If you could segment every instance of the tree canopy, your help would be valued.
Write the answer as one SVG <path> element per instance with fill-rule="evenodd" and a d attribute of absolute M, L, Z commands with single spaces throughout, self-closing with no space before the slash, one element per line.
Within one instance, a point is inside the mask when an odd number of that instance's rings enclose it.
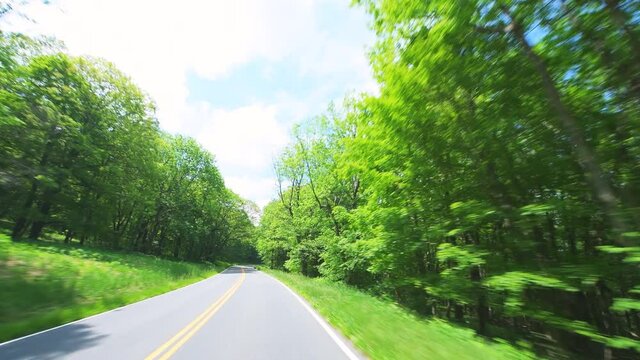
<path fill-rule="evenodd" d="M 62 236 L 65 242 L 77 241 L 112 248 L 125 249 L 189 260 L 213 260 L 221 258 L 253 258 L 251 236 L 253 225 L 245 209 L 248 203 L 226 187 L 212 155 L 192 139 L 162 132 L 155 117 L 154 103 L 133 82 L 110 63 L 100 59 L 67 55 L 61 45 L 52 40 L 34 40 L 19 34 L 0 33 L 0 139 L 0 218 L 8 220 L 13 238 L 40 239 L 45 232 Z"/>
<path fill-rule="evenodd" d="M 280 186 L 279 197 L 266 207 L 258 232 L 258 251 L 266 264 L 311 276 L 325 276 L 390 297 L 424 315 L 445 317 L 476 328 L 480 334 L 514 340 L 526 338 L 545 356 L 632 358 L 640 351 L 640 217 L 640 4 L 635 1 L 495 1 L 484 0 L 454 1 L 373 0 L 356 2 L 369 11 L 378 40 L 370 55 L 380 94 L 353 97 L 293 131 L 292 142 L 274 164 Z"/>

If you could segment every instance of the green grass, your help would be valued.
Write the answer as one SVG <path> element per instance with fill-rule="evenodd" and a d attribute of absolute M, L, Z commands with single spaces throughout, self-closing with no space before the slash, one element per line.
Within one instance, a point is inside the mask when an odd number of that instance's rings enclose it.
<path fill-rule="evenodd" d="M 352 341 L 363 353 L 372 359 L 493 359 L 530 359 L 535 357 L 525 344 L 518 346 L 502 341 L 490 341 L 475 335 L 474 331 L 453 325 L 441 320 L 421 319 L 391 302 L 377 298 L 342 284 L 334 283 L 324 279 L 312 279 L 299 275 L 266 269 L 265 271 L 274 276 L 303 296 L 325 319 Z"/>
<path fill-rule="evenodd" d="M 0 234 L 0 342 L 75 320 L 134 302 L 178 288 L 218 273 L 222 266 L 171 261 L 140 254 L 108 251 L 67 246 L 51 243 L 13 243 L 5 234 Z"/>

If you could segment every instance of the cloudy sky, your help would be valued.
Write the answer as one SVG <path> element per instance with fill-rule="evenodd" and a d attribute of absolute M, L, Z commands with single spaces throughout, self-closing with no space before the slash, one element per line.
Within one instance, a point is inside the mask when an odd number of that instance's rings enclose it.
<path fill-rule="evenodd" d="M 291 126 L 323 111 L 331 100 L 341 100 L 346 93 L 375 90 L 365 50 L 373 44 L 374 36 L 367 26 L 369 19 L 362 9 L 349 7 L 350 0 L 188 0 L 174 1 L 128 0 L 53 0 L 49 6 L 36 2 L 20 9 L 31 21 L 10 17 L 8 29 L 27 33 L 52 35 L 63 41 L 72 54 L 100 56 L 113 62 L 156 100 L 161 127 L 166 131 L 192 136 L 214 155 L 227 185 L 242 196 L 264 206 L 275 194 L 275 183 L 271 161 L 288 141 Z"/>

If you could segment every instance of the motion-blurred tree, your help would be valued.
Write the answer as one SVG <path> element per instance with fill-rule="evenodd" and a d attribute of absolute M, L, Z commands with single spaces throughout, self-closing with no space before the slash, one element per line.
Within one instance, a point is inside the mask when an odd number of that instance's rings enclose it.
<path fill-rule="evenodd" d="M 474 327 L 483 335 L 530 339 L 545 356 L 634 357 L 640 349 L 639 244 L 640 154 L 639 69 L 640 4 L 636 1 L 516 1 L 452 1 L 357 1 L 371 13 L 379 42 L 371 52 L 372 65 L 381 94 L 348 101 L 341 112 L 331 109 L 312 126 L 302 127 L 275 167 L 283 185 L 279 200 L 267 206 L 260 228 L 259 250 L 263 258 L 278 258 L 276 265 L 311 275 L 322 275 L 393 296 L 399 302 L 423 314 L 446 317 Z"/>

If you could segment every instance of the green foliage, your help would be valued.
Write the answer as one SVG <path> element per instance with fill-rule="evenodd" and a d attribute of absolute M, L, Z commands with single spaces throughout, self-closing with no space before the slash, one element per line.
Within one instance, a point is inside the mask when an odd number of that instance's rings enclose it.
<path fill-rule="evenodd" d="M 210 276 L 221 269 L 210 264 L 198 264 L 165 260 L 147 255 L 108 251 L 49 243 L 11 243 L 7 235 L 1 234 L 0 241 L 0 291 L 3 295 L 0 299 L 0 342 L 48 328 L 124 305 L 177 288 Z"/>
<path fill-rule="evenodd" d="M 344 334 L 371 359 L 493 359 L 531 359 L 536 358 L 528 348 L 504 342 L 491 342 L 474 335 L 472 331 L 436 319 L 430 320 L 422 319 L 391 302 L 377 298 L 344 285 L 330 282 L 323 279 L 310 280 L 295 274 L 288 274 L 277 271 L 268 271 L 303 296 L 319 313 Z"/>
<path fill-rule="evenodd" d="M 627 298 L 616 298 L 612 306 L 611 307 L 612 310 L 616 311 L 620 311 L 622 312 L 630 310 L 640 310 L 640 300 Z"/>
<path fill-rule="evenodd" d="M 471 246 L 455 246 L 449 243 L 443 243 L 438 246 L 437 255 L 438 260 L 442 262 L 452 262 L 440 275 L 446 276 L 451 273 L 458 270 L 465 270 L 472 266 L 479 266 L 485 263 L 483 257 L 488 254 L 485 252 L 479 252 Z"/>
<path fill-rule="evenodd" d="M 488 288 L 506 292 L 508 295 L 504 303 L 505 308 L 513 314 L 517 314 L 518 311 L 521 311 L 526 302 L 523 295 L 526 290 L 532 287 L 550 288 L 574 292 L 579 290 L 571 286 L 560 280 L 545 274 L 538 274 L 519 271 L 512 271 L 504 274 L 493 276 L 485 281 L 484 283 Z"/>
<path fill-rule="evenodd" d="M 424 315 L 444 317 L 465 324 L 488 336 L 527 339 L 543 357 L 595 357 L 605 354 L 626 359 L 636 356 L 640 319 L 637 307 L 640 212 L 640 30 L 640 7 L 636 1 L 469 1 L 355 0 L 370 12 L 378 40 L 370 55 L 373 72 L 379 85 L 379 94 L 348 99 L 342 106 L 331 105 L 325 114 L 295 129 L 292 143 L 274 164 L 281 184 L 278 198 L 272 205 L 281 211 L 265 213 L 260 226 L 261 242 L 275 241 L 269 234 L 281 234 L 282 264 L 292 271 L 339 280 L 388 297 Z"/>
<path fill-rule="evenodd" d="M 248 203 L 226 188 L 212 155 L 192 139 L 166 134 L 159 130 L 152 101 L 127 77 L 111 64 L 101 59 L 68 56 L 54 41 L 34 40 L 18 34 L 0 33 L 0 48 L 5 49 L 0 75 L 0 139 L 0 202 L 4 205 L 0 212 L 0 217 L 12 223 L 12 237 L 17 240 L 22 238 L 39 239 L 45 234 L 61 235 L 67 243 L 76 242 L 190 260 L 214 260 L 223 257 L 236 260 L 256 261 L 253 241 L 254 226 L 247 213 Z"/>
<path fill-rule="evenodd" d="M 609 245 L 604 245 L 602 246 L 597 246 L 598 250 L 611 254 L 621 254 L 625 255 L 623 261 L 631 263 L 636 263 L 640 262 L 640 247 L 621 247 Z"/>

